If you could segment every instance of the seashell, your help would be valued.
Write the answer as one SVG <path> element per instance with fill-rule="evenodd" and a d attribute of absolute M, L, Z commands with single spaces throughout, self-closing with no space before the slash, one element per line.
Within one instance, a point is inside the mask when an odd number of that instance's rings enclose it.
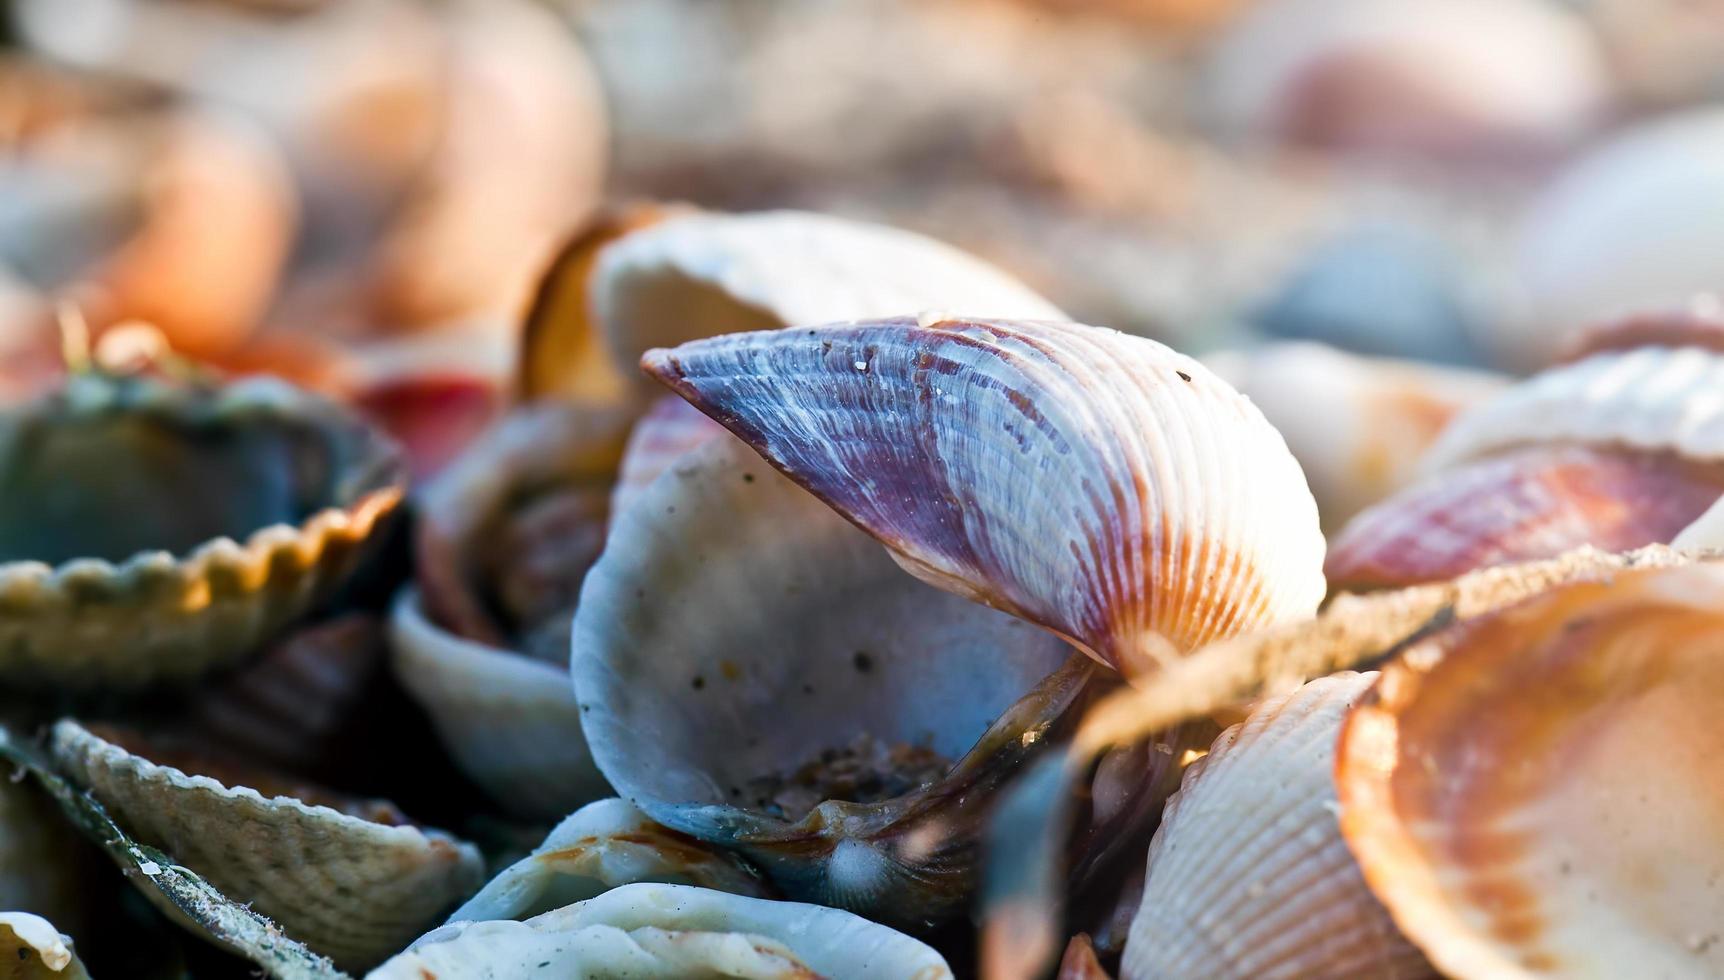
<path fill-rule="evenodd" d="M 631 500 L 681 457 L 709 441 L 729 435 L 728 431 L 681 398 L 674 395 L 665 395 L 656 400 L 633 427 L 623 453 L 616 483 L 612 490 L 610 513 L 621 513 Z"/>
<path fill-rule="evenodd" d="M 928 582 L 1024 618 L 1064 636 L 1104 663 L 1141 670 L 1213 639 L 1312 614 L 1323 591 L 1317 511 L 1299 468 L 1280 437 L 1251 403 L 1195 361 L 1149 340 L 1078 324 L 942 319 L 930 316 L 718 338 L 646 354 L 642 367 L 758 449 L 768 460 L 882 542 L 905 569 Z"/>
<path fill-rule="evenodd" d="M 976 875 L 976 834 L 993 798 L 1024 761 L 1057 739 L 1096 686 L 1100 671 L 1055 638 L 1002 614 L 933 589 L 900 571 L 881 548 L 733 440 L 719 440 L 684 457 L 617 515 L 607 548 L 587 579 L 575 617 L 571 671 L 592 756 L 621 795 L 662 826 L 749 857 L 787 897 L 841 907 L 918 930 L 967 909 Z"/>
<path fill-rule="evenodd" d="M 1580 333 L 1561 360 L 1564 364 L 1579 361 L 1599 353 L 1628 351 L 1644 347 L 1697 347 L 1716 352 L 1724 352 L 1724 300 L 1713 294 L 1700 294 L 1683 306 L 1657 308 L 1604 321 Z"/>
<path fill-rule="evenodd" d="M 71 939 L 59 933 L 52 923 L 38 916 L 22 912 L 2 912 L 0 916 L 0 961 L 6 964 L 4 971 L 9 980 L 89 980 L 89 974 L 72 948 Z"/>
<path fill-rule="evenodd" d="M 1467 161 L 1554 151 L 1585 133 L 1600 117 L 1610 96 L 1609 70 L 1584 21 L 1559 7 L 1531 0 L 1393 0 L 1282 0 L 1258 6 L 1241 19 L 1218 47 L 1209 69 L 1212 111 L 1221 127 L 1237 136 L 1315 146 L 1327 149 L 1419 159 L 1434 156 Z"/>
<path fill-rule="evenodd" d="M 430 333 L 366 344 L 341 360 L 341 378 L 336 382 L 344 399 L 401 443 L 416 481 L 423 481 L 442 470 L 504 413 L 512 347 L 496 331 L 453 333 Z"/>
<path fill-rule="evenodd" d="M 1566 586 L 1440 635 L 1385 666 L 1382 678 L 1346 721 L 1336 753 L 1342 832 L 1373 890 L 1404 932 L 1444 974 L 1457 977 L 1606 976 L 1715 977 L 1724 967 L 1724 945 L 1714 940 L 1721 916 L 1717 799 L 1719 742 L 1714 721 L 1724 679 L 1717 665 L 1724 570 L 1712 563 L 1671 569 L 1625 571 L 1610 579 Z"/>
<path fill-rule="evenodd" d="M 629 213 L 577 240 L 551 269 L 529 322 L 529 348 L 564 354 L 547 369 L 529 362 L 525 373 L 536 380 L 531 390 L 554 390 L 606 403 L 645 396 L 650 389 L 637 378 L 641 356 L 650 348 L 722 334 L 899 314 L 935 308 L 1008 316 L 1064 319 L 1060 311 L 1000 270 L 941 242 L 898 229 L 806 212 L 787 211 L 729 214 L 650 211 Z"/>
<path fill-rule="evenodd" d="M 770 897 L 758 877 L 735 858 L 688 836 L 657 825 L 625 800 L 614 798 L 591 802 L 561 822 L 529 856 L 505 869 L 449 917 L 451 922 L 527 918 L 595 897 L 610 889 L 638 882 L 651 882 L 692 885 L 724 892 L 762 898 Z"/>
<path fill-rule="evenodd" d="M 1313 343 L 1276 343 L 1250 351 L 1207 356 L 1202 361 L 1252 401 L 1283 436 L 1310 483 L 1325 526 L 1335 528 L 1367 506 L 1385 498 L 1412 480 L 1420 457 L 1455 415 L 1481 403 L 1503 389 L 1506 380 L 1493 374 L 1393 360 L 1361 357 Z"/>
<path fill-rule="evenodd" d="M 140 840 L 154 844 L 231 897 L 278 921 L 283 930 L 349 969 L 373 964 L 401 947 L 432 918 L 480 886 L 483 868 L 477 850 L 438 832 L 413 828 L 390 804 L 307 793 L 272 778 L 255 780 L 256 773 L 233 773 L 217 758 L 192 754 L 198 768 L 222 773 L 222 781 L 147 759 L 110 731 L 99 735 L 69 720 L 53 726 L 52 755 L 72 783 L 87 790 Z M 290 788 L 296 795 L 267 795 L 232 780 L 237 774 L 269 791 Z M 179 754 L 151 748 L 151 756 L 179 761 Z"/>
<path fill-rule="evenodd" d="M 435 930 L 370 975 L 370 980 L 419 980 L 425 976 L 466 977 L 519 975 L 537 969 L 561 976 L 626 976 L 652 980 L 735 977 L 787 980 L 816 976 L 844 980 L 949 980 L 953 974 L 941 956 L 923 943 L 847 912 L 811 905 L 763 900 L 681 885 L 636 883 L 524 922 L 459 923 Z"/>
<path fill-rule="evenodd" d="M 1431 475 L 1381 505 L 1363 511 L 1334 539 L 1324 569 L 1334 588 L 1357 589 L 1393 587 L 1450 578 L 1473 569 L 1556 556 L 1586 544 L 1612 553 L 1675 540 L 1724 495 L 1724 466 L 1691 462 L 1678 455 L 1558 444 L 1508 451 Z"/>
<path fill-rule="evenodd" d="M 1170 799 L 1149 854 L 1144 892 L 1125 947 L 1122 977 L 1412 977 L 1432 974 L 1418 950 L 1402 938 L 1387 913 L 1372 896 L 1340 834 L 1333 778 L 1335 743 L 1347 713 L 1375 681 L 1377 674 L 1347 672 L 1307 682 L 1291 694 L 1259 702 L 1245 722 L 1224 732 L 1206 756 L 1187 768 L 1181 790 Z"/>
<path fill-rule="evenodd" d="M 1582 545 L 1621 549 L 1672 540 L 1717 501 L 1724 479 L 1724 411 L 1715 394 L 1724 379 L 1724 355 L 1696 346 L 1605 349 L 1580 361 L 1546 370 L 1456 418 L 1420 462 L 1428 478 L 1357 517 L 1334 540 L 1326 571 L 1336 588 L 1395 585 L 1446 577 L 1489 563 L 1552 557 Z"/>
<path fill-rule="evenodd" d="M 1577 160 L 1555 178 L 1530 205 L 1519 233 L 1513 264 L 1527 296 L 1524 316 L 1506 318 L 1488 337 L 1500 362 L 1519 369 L 1549 364 L 1584 326 L 1629 312 L 1680 303 L 1692 295 L 1718 289 L 1715 258 L 1724 247 L 1718 229 L 1724 217 L 1724 205 L 1715 204 L 1724 192 L 1724 109 L 1704 108 L 1674 113 L 1635 125 Z"/>
<path fill-rule="evenodd" d="M 402 479 L 393 447 L 379 434 L 327 402 L 269 379 L 248 379 L 221 388 L 86 374 L 72 378 L 62 391 L 0 416 L 0 457 L 6 460 L 0 498 L 11 501 L 0 524 L 0 669 L 12 683 L 52 683 L 71 689 L 181 682 L 250 654 L 281 628 L 329 598 L 364 558 L 402 496 Z"/>
<path fill-rule="evenodd" d="M 523 656 L 516 651 L 471 640 L 439 627 L 425 616 L 418 593 L 408 588 L 396 601 L 389 626 L 394 676 L 428 714 L 459 768 L 494 800 L 520 815 L 548 819 L 606 793 L 608 787 L 591 758 L 566 668 Z"/>

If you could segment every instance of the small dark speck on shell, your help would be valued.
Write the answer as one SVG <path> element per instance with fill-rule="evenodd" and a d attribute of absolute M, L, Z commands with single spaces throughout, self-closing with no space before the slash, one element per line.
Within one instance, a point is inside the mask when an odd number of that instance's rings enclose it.
<path fill-rule="evenodd" d="M 853 656 L 853 664 L 856 670 L 861 673 L 868 673 L 872 671 L 874 664 L 873 659 L 866 651 L 858 651 Z"/>
<path fill-rule="evenodd" d="M 1192 382 L 1192 376 L 1183 371 L 1176 371 L 1176 373 L 1184 382 Z"/>
<path fill-rule="evenodd" d="M 697 675 L 692 679 L 691 684 L 692 688 L 699 691 L 705 687 L 705 681 L 704 677 Z"/>
<path fill-rule="evenodd" d="M 755 479 L 753 474 L 749 473 L 743 474 L 743 479 L 745 483 L 753 483 Z"/>

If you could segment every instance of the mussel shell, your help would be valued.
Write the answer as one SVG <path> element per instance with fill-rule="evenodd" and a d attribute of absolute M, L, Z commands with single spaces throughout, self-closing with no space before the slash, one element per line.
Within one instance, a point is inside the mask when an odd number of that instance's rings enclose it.
<path fill-rule="evenodd" d="M 1333 588 L 1352 590 L 1400 586 L 1447 579 L 1475 569 L 1557 556 L 1586 545 L 1617 553 L 1655 543 L 1670 544 L 1724 495 L 1724 465 L 1694 463 L 1670 453 L 1556 444 L 1515 449 L 1433 474 L 1380 504 L 1359 513 L 1332 541 L 1324 570 Z"/>
<path fill-rule="evenodd" d="M 266 797 L 256 790 L 158 764 L 69 720 L 54 726 L 51 749 L 56 761 L 73 784 L 88 791 L 140 840 L 160 848 L 229 896 L 276 920 L 287 933 L 349 968 L 367 967 L 399 949 L 437 916 L 478 887 L 483 877 L 478 851 L 441 833 L 400 824 L 400 815 L 383 803 L 330 799 L 365 812 L 365 817 L 287 796 Z"/>
<path fill-rule="evenodd" d="M 53 684 L 72 689 L 135 687 L 156 682 L 181 682 L 250 654 L 286 625 L 328 599 L 362 561 L 404 494 L 402 468 L 390 441 L 329 403 L 267 378 L 249 379 L 221 388 L 181 386 L 144 378 L 74 377 L 63 391 L 0 418 L 0 454 L 7 460 L 0 488 L 0 671 L 13 683 Z"/>
<path fill-rule="evenodd" d="M 1431 975 L 1420 953 L 1404 939 L 1369 890 L 1340 834 L 1333 777 L 1335 746 L 1345 714 L 1377 678 L 1350 672 L 1310 681 L 1291 694 L 1261 702 L 1244 722 L 1225 731 L 1205 757 L 1188 767 L 1181 790 L 1170 800 L 1150 850 L 1144 891 L 1126 943 L 1122 974 L 1126 977 L 1406 977 Z"/>
<path fill-rule="evenodd" d="M 608 786 L 592 760 L 566 669 L 521 655 L 516 651 L 464 638 L 435 624 L 424 615 L 418 593 L 408 588 L 396 600 L 390 621 L 391 666 L 397 680 L 427 712 L 440 738 L 463 773 L 508 811 L 536 819 L 554 819 L 608 792 Z"/>
<path fill-rule="evenodd" d="M 785 980 L 816 976 L 844 980 L 950 980 L 952 972 L 940 955 L 921 942 L 844 911 L 812 905 L 754 899 L 682 885 L 633 884 L 524 922 L 458 923 L 431 932 L 372 974 L 372 980 L 420 980 L 424 977 L 514 976 L 550 968 L 553 975 L 638 977 L 647 980 L 717 977 L 755 977 Z"/>
<path fill-rule="evenodd" d="M 974 887 L 981 820 L 1002 783 L 1075 717 L 1100 669 L 1030 625 L 927 586 L 902 572 L 880 547 L 732 439 L 699 448 L 667 471 L 617 518 L 605 553 L 587 579 L 574 624 L 571 672 L 593 758 L 621 794 L 664 827 L 743 852 L 790 898 L 823 902 L 917 928 L 962 912 Z M 865 734 L 889 745 L 924 745 L 956 763 L 944 780 L 876 803 L 824 802 L 796 821 L 775 815 L 750 783 L 786 773 Z"/>
<path fill-rule="evenodd" d="M 1715 717 L 1724 689 L 1724 568 L 1701 563 L 1681 568 L 1625 571 L 1607 580 L 1568 585 L 1439 635 L 1386 666 L 1380 682 L 1350 716 L 1340 739 L 1336 772 L 1343 832 L 1370 885 L 1407 936 L 1446 974 L 1461 977 L 1600 976 L 1716 976 L 1724 967 L 1724 946 L 1715 939 L 1724 908 L 1724 823 L 1717 804 L 1724 750 Z"/>
<path fill-rule="evenodd" d="M 934 315 L 713 338 L 647 354 L 643 368 L 739 435 L 777 467 L 886 545 L 904 569 L 932 584 L 1023 617 L 1070 639 L 1105 664 L 1140 671 L 1213 639 L 1312 614 L 1324 590 L 1320 569 L 1323 543 L 1310 490 L 1285 443 L 1251 403 L 1197 362 L 1150 340 L 1073 323 L 953 319 Z"/>

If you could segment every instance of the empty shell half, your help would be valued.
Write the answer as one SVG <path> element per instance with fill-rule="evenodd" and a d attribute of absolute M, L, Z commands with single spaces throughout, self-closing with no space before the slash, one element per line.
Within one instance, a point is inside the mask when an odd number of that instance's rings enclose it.
<path fill-rule="evenodd" d="M 750 898 L 690 886 L 635 883 L 524 922 L 504 921 L 457 923 L 433 931 L 373 973 L 370 980 L 418 980 L 430 976 L 455 978 L 519 976 L 543 969 L 556 976 L 626 977 L 657 980 L 739 977 L 775 980 L 829 977 L 833 980 L 949 980 L 953 973 L 938 953 L 917 940 L 847 912 L 819 906 Z"/>
<path fill-rule="evenodd" d="M 1703 563 L 1678 568 L 1624 571 L 1607 580 L 1567 585 L 1449 631 L 1391 662 L 1342 730 L 1336 770 L 1343 832 L 1371 887 L 1405 933 L 1443 973 L 1459 977 L 1606 976 L 1715 977 L 1724 967 L 1718 924 L 1724 920 L 1724 822 L 1717 805 L 1724 748 L 1715 718 L 1724 693 L 1724 568 Z"/>
<path fill-rule="evenodd" d="M 675 464 L 618 515 L 606 551 L 589 575 L 575 617 L 571 671 L 592 756 L 620 794 L 662 826 L 746 855 L 786 897 L 841 907 L 907 927 L 922 928 L 966 911 L 976 882 L 979 832 L 992 800 L 1022 762 L 1059 737 L 1094 688 L 1100 669 L 1042 630 L 926 585 L 901 571 L 878 544 L 783 477 L 736 440 L 706 444 Z"/>
<path fill-rule="evenodd" d="M 548 404 L 518 409 L 476 443 L 424 491 L 416 559 L 417 588 L 398 596 L 391 618 L 392 667 L 396 677 L 430 715 L 441 738 L 465 773 L 493 798 L 517 814 L 553 820 L 608 792 L 587 750 L 568 676 L 568 629 L 583 578 L 604 546 L 611 492 L 629 423 L 627 415 Z"/>
<path fill-rule="evenodd" d="M 1004 272 L 949 245 L 900 229 L 795 210 L 722 215 L 660 208 L 614 217 L 569 247 L 547 275 L 535 310 L 529 316 L 523 377 L 528 394 L 552 393 L 606 403 L 643 398 L 651 391 L 639 380 L 639 358 L 649 349 L 722 334 L 911 313 L 935 309 L 979 315 L 1063 319 L 1063 313 Z"/>
<path fill-rule="evenodd" d="M 759 877 L 732 855 L 655 823 L 625 800 L 610 798 L 589 803 L 560 823 L 529 856 L 506 868 L 474 896 L 450 915 L 450 922 L 526 918 L 589 899 L 618 886 L 641 882 L 693 885 L 741 895 L 770 897 Z"/>
<path fill-rule="evenodd" d="M 115 688 L 184 681 L 249 655 L 290 623 L 327 600 L 360 564 L 403 495 L 403 475 L 394 447 L 385 437 L 331 404 L 272 379 L 256 378 L 218 387 L 81 373 L 52 395 L 0 414 L 0 671 L 10 683 L 51 683 L 74 689 Z"/>
<path fill-rule="evenodd" d="M 277 921 L 285 932 L 350 969 L 372 965 L 395 951 L 482 883 L 482 867 L 478 851 L 441 833 L 412 827 L 392 805 L 316 791 L 229 763 L 214 754 L 150 746 L 110 729 L 97 733 L 69 720 L 54 725 L 50 752 L 70 782 L 92 794 L 137 840 L 157 847 L 234 899 Z M 196 774 L 196 770 L 218 773 L 222 779 Z"/>
<path fill-rule="evenodd" d="M 1306 480 L 1282 438 L 1249 401 L 1197 362 L 1150 340 L 1073 323 L 948 319 L 931 316 L 719 337 L 645 355 L 645 369 L 738 435 L 785 473 L 885 544 L 903 568 L 931 583 L 1027 619 L 1079 644 L 1101 662 L 1138 671 L 1214 639 L 1312 614 L 1325 589 L 1320 567 L 1324 544 Z"/>
<path fill-rule="evenodd" d="M 1122 975 L 1133 980 L 1155 977 L 1423 977 L 1431 974 L 1418 950 L 1406 941 L 1371 893 L 1340 833 L 1333 776 L 1335 747 L 1345 715 L 1376 679 L 1376 674 L 1346 673 L 1310 681 L 1289 695 L 1261 702 L 1244 722 L 1224 732 L 1205 757 L 1187 768 L 1181 790 L 1170 800 L 1150 851 L 1143 895 L 1126 943 Z"/>

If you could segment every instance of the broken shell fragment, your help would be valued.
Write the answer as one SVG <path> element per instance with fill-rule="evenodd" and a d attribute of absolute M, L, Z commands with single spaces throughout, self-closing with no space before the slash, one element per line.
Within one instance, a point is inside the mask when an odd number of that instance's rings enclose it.
<path fill-rule="evenodd" d="M 598 896 L 611 888 L 641 882 L 693 885 L 729 893 L 757 897 L 771 897 L 758 877 L 732 855 L 657 824 L 625 800 L 613 798 L 591 802 L 561 822 L 529 856 L 505 869 L 476 895 L 450 915 L 450 922 L 527 918 Z"/>
<path fill-rule="evenodd" d="M 54 683 L 74 690 L 186 681 L 218 666 L 235 662 L 331 596 L 363 560 L 404 493 L 401 467 L 390 441 L 335 406 L 272 379 L 248 379 L 218 388 L 84 373 L 71 379 L 63 390 L 0 416 L 0 504 L 0 669 L 11 683 Z"/>
<path fill-rule="evenodd" d="M 1068 638 L 1104 663 L 1129 670 L 1146 669 L 1211 640 L 1312 614 L 1323 592 L 1323 539 L 1305 478 L 1279 434 L 1250 402 L 1196 361 L 1146 339 L 1079 324 L 927 318 L 727 336 L 646 354 L 643 368 L 737 434 L 785 473 L 885 544 L 904 569 L 932 584 L 1020 616 Z"/>
<path fill-rule="evenodd" d="M 1715 394 L 1724 383 L 1724 353 L 1698 346 L 1618 346 L 1645 332 L 1628 324 L 1600 336 L 1600 350 L 1582 360 L 1548 369 L 1459 416 L 1442 434 L 1420 464 L 1427 476 L 1411 487 L 1357 516 L 1332 542 L 1326 572 L 1334 588 L 1383 587 L 1445 578 L 1488 564 L 1552 557 L 1585 544 L 1618 551 L 1673 540 L 1708 510 L 1724 490 L 1724 411 Z M 1657 330 L 1652 340 L 1674 339 Z"/>
<path fill-rule="evenodd" d="M 1203 361 L 1254 403 L 1283 436 L 1310 483 L 1324 526 L 1334 530 L 1365 507 L 1384 499 L 1414 479 L 1419 459 L 1453 417 L 1497 394 L 1507 383 L 1504 377 L 1485 372 L 1349 354 L 1319 343 L 1276 343 L 1250 351 L 1206 356 Z"/>
<path fill-rule="evenodd" d="M 1716 805 L 1724 748 L 1715 719 L 1724 690 L 1724 568 L 1703 563 L 1678 568 L 1623 571 L 1606 580 L 1567 585 L 1441 634 L 1392 662 L 1343 727 L 1336 769 L 1343 832 L 1371 887 L 1406 935 L 1447 975 L 1460 977 L 1607 976 L 1715 977 L 1724 967 L 1724 944 L 1716 941 L 1724 913 L 1724 828 Z"/>
<path fill-rule="evenodd" d="M 35 915 L 21 912 L 2 912 L 0 918 L 0 970 L 8 980 L 89 980 L 89 975 L 73 949 L 69 938 L 60 934 L 51 922 Z"/>
<path fill-rule="evenodd" d="M 313 792 L 258 772 L 246 772 L 207 753 L 183 753 L 144 745 L 111 730 L 100 735 L 72 721 L 55 724 L 50 751 L 69 781 L 87 791 L 139 840 L 157 847 L 231 897 L 278 921 L 286 932 L 347 968 L 363 968 L 399 949 L 431 921 L 480 885 L 483 867 L 476 849 L 438 832 L 413 827 L 389 804 Z M 141 753 L 221 774 L 221 780 L 153 761 Z M 236 783 L 236 776 L 263 789 Z"/>
<path fill-rule="evenodd" d="M 937 952 L 917 940 L 845 911 L 812 905 L 772 901 L 671 884 L 633 884 L 527 921 L 457 923 L 431 932 L 373 973 L 370 980 L 419 980 L 423 977 L 502 977 L 547 970 L 558 976 L 624 976 L 653 980 L 741 977 L 777 980 L 823 977 L 841 980 L 951 980 L 951 970 Z"/>
<path fill-rule="evenodd" d="M 1123 977 L 1198 977 L 1429 976 L 1430 969 L 1371 894 L 1340 834 L 1333 776 L 1336 741 L 1346 714 L 1378 676 L 1348 672 L 1310 681 L 1291 694 L 1261 702 L 1244 722 L 1225 731 L 1206 756 L 1187 768 L 1181 790 L 1169 802 L 1149 854 L 1144 892 L 1125 947 Z"/>
<path fill-rule="evenodd" d="M 723 334 L 944 309 L 987 315 L 1063 320 L 1063 313 L 1004 272 L 949 245 L 900 229 L 805 212 L 787 211 L 730 214 L 648 210 L 604 224 L 570 247 L 548 273 L 536 308 L 529 317 L 526 377 L 535 381 L 529 390 L 550 390 L 608 404 L 647 397 L 651 390 L 639 381 L 640 358 L 648 349 Z M 564 355 L 547 366 L 543 353 Z"/>
<path fill-rule="evenodd" d="M 977 876 L 977 837 L 991 801 L 1024 761 L 1058 739 L 1092 691 L 1100 669 L 1056 639 L 1017 620 L 932 588 L 903 573 L 875 543 L 732 439 L 705 445 L 674 465 L 617 517 L 605 552 L 587 579 L 575 617 L 571 671 L 593 757 L 620 794 L 662 826 L 746 855 L 785 896 L 849 909 L 908 928 L 923 928 L 965 911 Z"/>

